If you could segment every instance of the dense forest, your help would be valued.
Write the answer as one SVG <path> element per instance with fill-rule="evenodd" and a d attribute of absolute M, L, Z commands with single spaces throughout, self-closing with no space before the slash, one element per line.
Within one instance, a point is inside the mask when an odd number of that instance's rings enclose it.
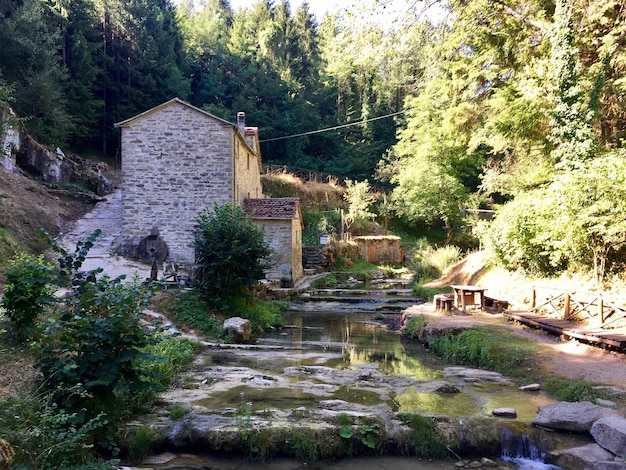
<path fill-rule="evenodd" d="M 234 12 L 227 0 L 182 0 L 177 5 L 166 0 L 0 0 L 0 104 L 13 106 L 31 133 L 42 142 L 80 152 L 113 156 L 119 151 L 114 124 L 176 96 L 232 122 L 238 110 L 246 112 L 248 125 L 259 126 L 264 161 L 320 170 L 357 180 L 368 180 L 394 187 L 392 195 L 377 212 L 390 210 L 409 225 L 446 226 L 449 241 L 466 233 L 468 208 L 498 207 L 496 222 L 489 228 L 474 220 L 471 235 L 485 244 L 502 265 L 546 273 L 582 266 L 595 270 L 598 279 L 621 266 L 626 220 L 624 151 L 626 83 L 625 2 L 614 0 L 446 0 L 427 2 L 406 0 L 391 21 L 380 22 L 387 1 L 356 2 L 354 7 L 316 19 L 306 3 L 292 11 L 288 1 L 258 1 Z M 335 127 L 339 129 L 317 133 L 308 132 Z"/>

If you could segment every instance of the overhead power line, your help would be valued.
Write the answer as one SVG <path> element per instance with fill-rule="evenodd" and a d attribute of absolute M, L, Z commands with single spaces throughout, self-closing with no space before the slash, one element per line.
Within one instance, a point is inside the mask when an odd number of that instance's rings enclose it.
<path fill-rule="evenodd" d="M 259 143 L 281 140 L 305 136 L 320 133 L 331 131 L 363 124 L 374 121 L 389 118 L 402 114 L 406 111 L 404 110 L 397 112 L 364 120 L 360 121 L 336 126 L 302 133 L 286 136 L 279 137 L 260 140 Z"/>

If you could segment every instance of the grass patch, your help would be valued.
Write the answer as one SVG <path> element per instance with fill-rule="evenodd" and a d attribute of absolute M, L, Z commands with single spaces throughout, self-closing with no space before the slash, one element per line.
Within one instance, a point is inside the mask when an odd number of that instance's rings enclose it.
<path fill-rule="evenodd" d="M 253 331 L 260 332 L 277 327 L 283 326 L 284 320 L 281 312 L 288 307 L 288 302 L 278 301 L 271 301 L 250 297 L 241 297 L 230 303 L 228 310 L 228 316 L 237 316 L 247 319 L 251 322 Z"/>
<path fill-rule="evenodd" d="M 429 287 L 426 287 L 416 284 L 412 288 L 412 292 L 413 296 L 421 299 L 425 302 L 432 302 L 435 295 L 442 293 L 452 293 L 453 291 L 452 287 L 448 286 L 441 288 L 437 287 L 433 288 Z"/>
<path fill-rule="evenodd" d="M 181 418 L 187 414 L 191 411 L 190 408 L 177 404 L 170 409 L 170 418 L 175 421 Z"/>
<path fill-rule="evenodd" d="M 438 278 L 445 274 L 452 267 L 458 263 L 462 256 L 461 248 L 453 245 L 446 245 L 448 246 L 438 247 L 427 246 L 416 250 L 411 261 L 412 268 L 415 272 L 415 278 L 419 283 Z"/>
<path fill-rule="evenodd" d="M 206 303 L 200 296 L 198 292 L 192 291 L 169 290 L 159 292 L 152 298 L 150 307 L 164 314 L 180 329 L 191 329 L 197 331 L 207 338 L 219 338 L 222 333 L 222 325 L 223 321 L 210 311 Z"/>
<path fill-rule="evenodd" d="M 419 335 L 426 325 L 428 320 L 422 315 L 416 316 L 411 316 L 406 320 L 405 327 L 405 333 L 409 338 L 416 339 L 420 336 Z"/>
<path fill-rule="evenodd" d="M 439 338 L 430 341 L 428 346 L 434 352 L 449 362 L 456 364 L 472 366 L 492 370 L 513 377 L 527 376 L 527 369 L 533 367 L 534 357 L 536 350 L 536 345 L 531 341 L 524 338 L 504 333 L 501 329 L 489 327 L 472 327 L 457 334 L 449 333 Z"/>
<path fill-rule="evenodd" d="M 427 458 L 443 458 L 448 456 L 447 444 L 445 438 L 436 426 L 435 421 L 431 418 L 424 417 L 418 414 L 409 414 L 402 417 L 405 422 L 409 425 L 410 430 L 403 439 L 400 439 L 399 450 L 400 454 L 406 456 L 415 456 Z"/>
<path fill-rule="evenodd" d="M 546 380 L 543 386 L 546 391 L 555 397 L 562 401 L 575 402 L 589 401 L 593 402 L 598 398 L 602 399 L 624 401 L 626 397 L 622 398 L 617 394 L 603 387 L 597 387 L 596 384 L 590 383 L 582 379 L 574 379 L 553 377 Z"/>
<path fill-rule="evenodd" d="M 159 378 L 159 382 L 163 385 L 167 385 L 178 375 L 185 369 L 187 365 L 193 361 L 196 355 L 202 347 L 200 343 L 187 338 L 177 337 L 173 337 L 164 340 L 154 345 L 150 346 L 146 352 L 154 356 L 163 358 L 165 360 L 155 361 L 142 361 L 141 365 L 149 377 Z"/>

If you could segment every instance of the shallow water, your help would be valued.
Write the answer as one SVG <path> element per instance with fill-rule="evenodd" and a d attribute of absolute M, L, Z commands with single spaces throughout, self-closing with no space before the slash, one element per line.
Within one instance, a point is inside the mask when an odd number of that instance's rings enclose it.
<path fill-rule="evenodd" d="M 268 352 L 235 350 L 207 352 L 206 365 L 249 367 L 267 375 L 283 374 L 286 368 L 303 367 L 303 373 L 294 372 L 289 378 L 292 383 L 303 380 L 311 380 L 320 387 L 326 384 L 324 374 L 315 374 L 305 367 L 331 367 L 339 374 L 343 371 L 372 369 L 389 377 L 407 377 L 416 381 L 416 387 L 431 381 L 444 381 L 444 368 L 449 366 L 416 342 L 404 339 L 399 333 L 388 331 L 378 316 L 371 313 L 352 313 L 348 315 L 335 312 L 288 312 L 285 317 L 286 328 L 272 332 L 257 340 L 257 344 L 285 348 Z M 326 399 L 336 399 L 367 406 L 386 404 L 396 411 L 444 414 L 455 416 L 490 415 L 494 408 L 516 408 L 519 421 L 530 422 L 535 416 L 538 408 L 553 401 L 542 393 L 522 393 L 514 385 L 489 382 L 469 383 L 461 378 L 447 377 L 445 381 L 456 386 L 462 393 L 434 393 L 427 388 L 404 387 L 403 393 L 389 393 L 389 388 L 364 386 L 326 382 L 330 391 Z M 288 387 L 257 387 L 254 382 L 231 389 L 213 393 L 200 403 L 207 408 L 238 407 L 243 396 L 257 410 L 276 408 L 283 409 L 315 405 L 320 399 L 319 395 Z"/>
<path fill-rule="evenodd" d="M 493 409 L 499 407 L 516 408 L 519 422 L 529 422 L 535 417 L 538 407 L 553 401 L 541 393 L 522 393 L 513 385 L 485 381 L 470 383 L 459 377 L 445 377 L 446 364 L 415 341 L 404 339 L 399 333 L 386 330 L 380 313 L 352 308 L 348 314 L 343 307 L 325 311 L 315 310 L 328 303 L 308 302 L 305 311 L 292 311 L 285 314 L 285 328 L 270 332 L 257 340 L 257 349 L 210 350 L 204 353 L 204 365 L 250 369 L 255 372 L 254 379 L 215 390 L 194 403 L 210 409 L 236 409 L 244 401 L 250 403 L 253 411 L 318 406 L 320 400 L 339 399 L 355 404 L 371 406 L 384 404 L 397 411 L 442 414 L 453 416 L 490 415 Z M 326 463 L 301 462 L 291 459 L 274 459 L 267 463 L 251 462 L 241 458 L 192 455 L 181 455 L 167 463 L 150 467 L 157 469 L 264 469 L 268 470 L 307 469 L 334 469 L 359 470 L 363 468 L 387 470 L 438 470 L 455 468 L 456 459 L 438 461 L 390 456 L 380 457 L 362 457 Z M 557 468 L 536 461 L 519 459 L 513 454 L 507 457 L 509 461 L 499 463 L 512 469 L 541 470 Z M 448 383 L 457 387 L 461 393 L 436 393 L 424 389 L 431 383 Z M 371 381 L 349 381 L 355 371 L 361 376 L 373 376 Z M 410 378 L 416 386 L 405 386 Z M 401 394 L 390 391 L 401 389 Z"/>

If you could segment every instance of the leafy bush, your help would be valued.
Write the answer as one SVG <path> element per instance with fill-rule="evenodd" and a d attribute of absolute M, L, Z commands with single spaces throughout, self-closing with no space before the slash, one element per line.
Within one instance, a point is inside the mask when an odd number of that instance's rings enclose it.
<path fill-rule="evenodd" d="M 104 462 L 94 456 L 90 442 L 92 434 L 108 424 L 105 416 L 99 415 L 88 421 L 80 423 L 76 422 L 77 415 L 59 408 L 49 393 L 39 390 L 31 393 L 22 393 L 18 396 L 12 396 L 0 401 L 0 420 L 3 424 L 0 430 L 0 437 L 10 442 L 16 451 L 15 461 L 12 468 L 36 468 L 42 470 L 51 470 L 77 468 L 81 465 L 94 469 L 110 469 L 113 464 Z M 79 389 L 74 389 L 73 392 L 84 393 Z"/>
<path fill-rule="evenodd" d="M 6 279 L 2 304 L 9 319 L 14 322 L 18 335 L 22 338 L 27 337 L 33 330 L 37 317 L 44 313 L 47 307 L 55 301 L 51 296 L 53 292 L 50 283 L 54 277 L 52 264 L 45 261 L 43 255 L 35 256 L 24 253 L 17 253 L 9 262 L 5 273 Z"/>
<path fill-rule="evenodd" d="M 125 417 L 134 410 L 122 406 L 124 393 L 137 393 L 157 390 L 160 386 L 158 377 L 149 377 L 141 367 L 142 361 L 155 360 L 165 360 L 145 353 L 146 348 L 160 341 L 161 328 L 149 326 L 144 320 L 143 311 L 153 292 L 151 288 L 142 286 L 136 278 L 133 282 L 123 283 L 124 275 L 113 280 L 105 276 L 98 278 L 101 269 L 84 272 L 80 271 L 82 264 L 99 233 L 97 230 L 85 240 L 80 241 L 73 253 L 69 253 L 50 240 L 52 249 L 60 254 L 59 263 L 59 284 L 70 286 L 70 292 L 58 308 L 58 316 L 49 318 L 43 325 L 40 341 L 37 345 L 38 366 L 42 374 L 41 386 L 50 393 L 61 410 L 72 416 L 73 425 L 85 425 L 97 419 L 104 423 L 101 429 L 94 429 L 91 438 L 98 437 L 102 445 L 114 449 L 113 434 L 116 428 L 116 421 Z"/>
<path fill-rule="evenodd" d="M 241 295 L 249 294 L 249 288 L 264 277 L 264 270 L 268 265 L 268 259 L 271 253 L 262 230 L 253 225 L 249 217 L 244 215 L 242 208 L 237 205 L 227 203 L 221 206 L 215 204 L 212 210 L 204 210 L 198 217 L 197 221 L 199 228 L 195 241 L 198 257 L 197 263 L 199 270 L 197 284 L 202 295 L 206 300 L 216 306 L 220 306 Z"/>
<path fill-rule="evenodd" d="M 39 367 L 43 375 L 43 384 L 48 388 L 56 391 L 56 398 L 63 408 L 82 417 L 84 423 L 102 413 L 114 420 L 121 418 L 129 411 L 118 408 L 117 396 L 125 390 L 136 392 L 148 389 L 157 390 L 156 377 L 149 377 L 138 365 L 143 361 L 157 359 L 143 351 L 146 347 L 159 341 L 156 330 L 142 322 L 142 310 L 145 293 L 139 284 L 121 284 L 121 279 L 111 280 L 105 277 L 95 282 L 85 284 L 83 295 L 70 297 L 61 311 L 59 318 L 52 318 L 45 322 L 41 340 L 38 345 Z M 87 394 L 63 393 L 79 385 Z"/>

